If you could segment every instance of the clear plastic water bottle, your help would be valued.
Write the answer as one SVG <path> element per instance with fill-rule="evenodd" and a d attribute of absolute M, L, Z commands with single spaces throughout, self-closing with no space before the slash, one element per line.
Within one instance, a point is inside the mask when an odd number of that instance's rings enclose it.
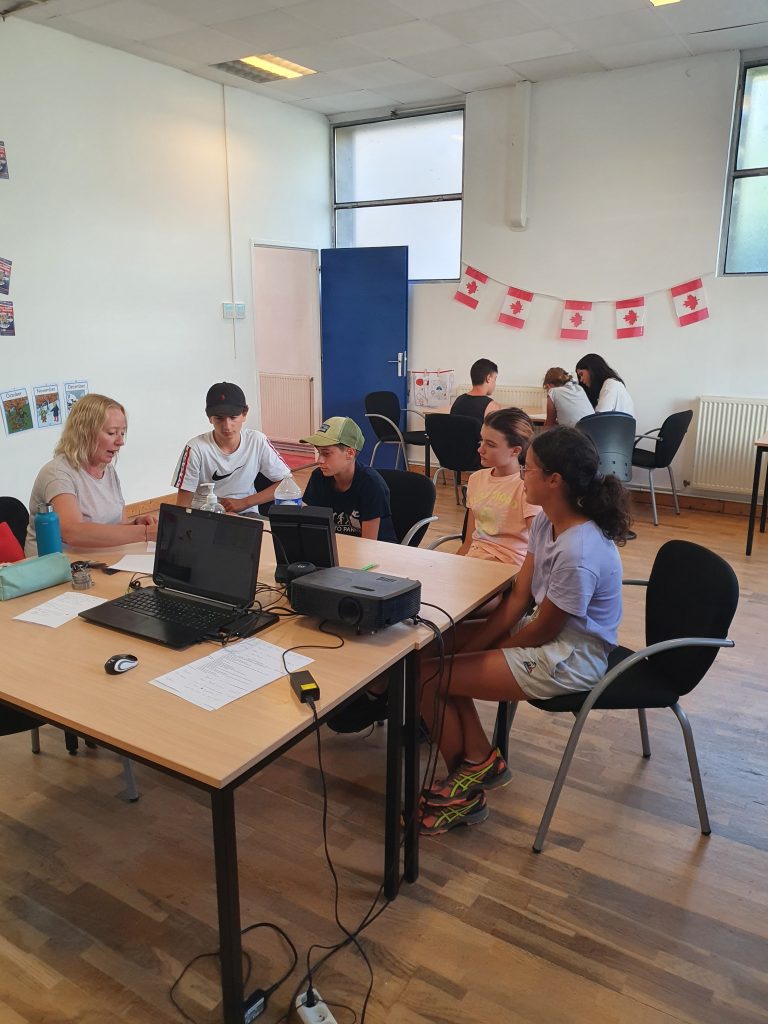
<path fill-rule="evenodd" d="M 192 501 L 192 507 L 206 511 L 222 513 L 226 510 L 217 500 L 214 490 L 214 482 L 199 483 L 199 485 Z"/>
<path fill-rule="evenodd" d="M 302 490 L 290 474 L 279 483 L 274 496 L 274 503 L 278 505 L 293 505 L 300 506 L 302 503 Z"/>
<path fill-rule="evenodd" d="M 35 533 L 39 557 L 51 553 L 61 552 L 63 547 L 62 542 L 59 517 L 50 504 L 43 503 L 38 506 L 38 510 L 35 516 Z"/>

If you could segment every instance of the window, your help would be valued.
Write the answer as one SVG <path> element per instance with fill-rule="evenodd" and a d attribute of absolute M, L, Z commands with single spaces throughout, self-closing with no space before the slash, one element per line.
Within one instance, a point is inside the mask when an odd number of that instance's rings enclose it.
<path fill-rule="evenodd" d="M 409 278 L 413 280 L 454 279 L 460 277 L 463 157 L 463 111 L 448 111 L 428 115 L 402 116 L 390 120 L 336 127 L 334 135 L 335 221 L 335 242 L 338 247 L 409 245 Z"/>
<path fill-rule="evenodd" d="M 725 248 L 723 270 L 725 274 L 768 274 L 768 64 L 744 66 L 736 113 L 737 122 L 726 203 Z"/>

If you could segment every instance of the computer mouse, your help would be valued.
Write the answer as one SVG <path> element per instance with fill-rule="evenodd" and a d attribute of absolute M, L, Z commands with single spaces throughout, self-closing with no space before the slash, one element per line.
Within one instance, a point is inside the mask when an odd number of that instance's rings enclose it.
<path fill-rule="evenodd" d="M 138 658 L 131 654 L 117 654 L 112 656 L 106 661 L 104 666 L 105 670 L 108 674 L 119 674 L 128 671 L 133 668 L 138 664 Z"/>

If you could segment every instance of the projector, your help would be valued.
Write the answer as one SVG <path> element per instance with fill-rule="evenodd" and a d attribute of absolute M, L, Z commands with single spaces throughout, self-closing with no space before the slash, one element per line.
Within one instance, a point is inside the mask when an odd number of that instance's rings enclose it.
<path fill-rule="evenodd" d="M 421 603 L 421 582 L 371 571 L 329 567 L 294 580 L 290 586 L 290 604 L 296 612 L 342 623 L 355 627 L 358 633 L 375 631 L 418 615 Z"/>

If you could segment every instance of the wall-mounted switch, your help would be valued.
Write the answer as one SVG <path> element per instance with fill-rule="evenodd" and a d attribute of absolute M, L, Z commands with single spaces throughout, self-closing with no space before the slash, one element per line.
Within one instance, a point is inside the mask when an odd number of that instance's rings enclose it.
<path fill-rule="evenodd" d="M 234 319 L 235 314 L 234 311 L 234 306 L 232 302 L 222 302 L 222 312 L 223 318 L 228 319 Z"/>

